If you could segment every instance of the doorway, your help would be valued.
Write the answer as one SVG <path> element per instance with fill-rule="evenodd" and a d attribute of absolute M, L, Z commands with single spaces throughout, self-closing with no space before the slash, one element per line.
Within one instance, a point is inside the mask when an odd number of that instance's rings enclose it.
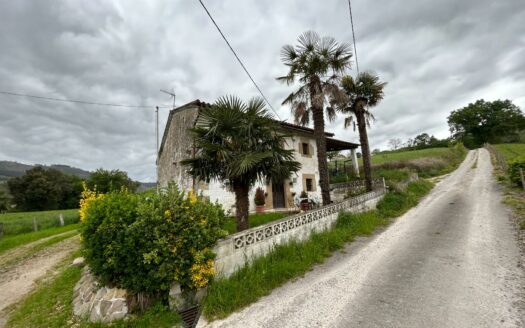
<path fill-rule="evenodd" d="M 272 183 L 272 189 L 273 207 L 274 209 L 279 208 L 285 208 L 285 204 L 284 183 L 280 182 L 282 183 Z"/>

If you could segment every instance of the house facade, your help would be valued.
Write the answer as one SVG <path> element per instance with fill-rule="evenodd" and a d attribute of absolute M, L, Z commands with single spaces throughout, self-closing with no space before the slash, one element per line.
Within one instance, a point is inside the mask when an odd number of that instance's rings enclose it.
<path fill-rule="evenodd" d="M 235 195 L 229 188 L 227 182 L 214 180 L 207 183 L 193 179 L 187 172 L 187 168 L 180 162 L 195 155 L 197 151 L 194 146 L 189 129 L 193 128 L 201 109 L 210 105 L 199 100 L 195 101 L 171 110 L 168 119 L 158 153 L 157 166 L 158 183 L 163 187 L 167 186 L 169 182 L 174 182 L 183 190 L 193 189 L 198 193 L 208 198 L 213 202 L 220 202 L 225 210 L 235 210 Z M 266 201 L 265 206 L 267 210 L 289 209 L 294 208 L 294 198 L 298 197 L 305 190 L 310 198 L 321 200 L 321 192 L 319 182 L 319 174 L 317 160 L 317 149 L 312 129 L 284 122 L 280 122 L 283 133 L 292 137 L 286 137 L 286 148 L 295 150 L 295 160 L 301 163 L 301 168 L 288 179 L 280 183 L 267 183 L 263 181 L 258 182 L 250 192 L 250 210 L 255 210 L 254 197 L 256 187 L 260 187 L 265 191 Z M 355 172 L 358 174 L 356 151 L 358 144 L 335 139 L 333 133 L 326 133 L 327 151 L 342 150 L 350 150 L 352 155 L 352 161 Z"/>

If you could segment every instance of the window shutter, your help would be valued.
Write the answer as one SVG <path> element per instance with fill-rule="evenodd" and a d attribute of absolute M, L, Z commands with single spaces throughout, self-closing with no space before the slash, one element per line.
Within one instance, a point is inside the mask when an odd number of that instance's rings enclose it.
<path fill-rule="evenodd" d="M 309 155 L 312 156 L 314 155 L 314 151 L 313 147 L 309 142 Z"/>

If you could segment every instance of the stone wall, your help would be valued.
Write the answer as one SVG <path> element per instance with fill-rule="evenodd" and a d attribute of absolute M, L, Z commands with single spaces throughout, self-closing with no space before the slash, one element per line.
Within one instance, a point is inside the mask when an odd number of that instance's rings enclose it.
<path fill-rule="evenodd" d="M 192 157 L 194 151 L 193 144 L 193 140 L 188 129 L 193 128 L 199 112 L 199 105 L 195 103 L 192 103 L 175 109 L 170 112 L 164 134 L 158 160 L 158 182 L 163 187 L 167 186 L 168 182 L 173 181 L 183 190 L 190 190 L 193 186 L 193 178 L 186 173 L 187 168 L 180 164 L 181 161 Z"/>
<path fill-rule="evenodd" d="M 125 289 L 111 288 L 100 286 L 91 272 L 90 273 L 89 267 L 85 266 L 81 274 L 81 278 L 74 288 L 73 303 L 73 311 L 76 316 L 87 319 L 92 322 L 103 322 L 105 323 L 124 318 L 128 315 L 128 309 L 126 301 L 126 293 Z"/>
<path fill-rule="evenodd" d="M 328 229 L 334 224 L 340 211 L 361 212 L 374 208 L 386 191 L 384 187 L 377 190 L 318 209 L 298 214 L 261 226 L 243 231 L 229 236 L 218 243 L 214 250 L 217 255 L 215 263 L 215 267 L 217 274 L 227 277 L 257 257 L 262 256 L 270 252 L 275 245 L 284 244 L 291 240 L 305 240 L 314 232 Z"/>

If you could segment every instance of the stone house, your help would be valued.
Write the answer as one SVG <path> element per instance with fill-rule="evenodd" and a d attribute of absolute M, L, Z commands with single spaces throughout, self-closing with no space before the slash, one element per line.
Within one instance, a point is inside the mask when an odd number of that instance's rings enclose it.
<path fill-rule="evenodd" d="M 225 210 L 234 210 L 235 202 L 235 194 L 229 190 L 227 183 L 223 181 L 211 181 L 207 183 L 200 181 L 196 181 L 187 172 L 187 168 L 182 165 L 181 161 L 194 155 L 196 151 L 189 129 L 193 127 L 198 117 L 200 110 L 210 104 L 196 100 L 170 111 L 159 150 L 157 161 L 157 173 L 160 186 L 165 187 L 172 181 L 178 184 L 181 189 L 186 190 L 194 189 L 197 193 L 209 198 L 213 202 L 217 201 L 222 204 Z M 316 145 L 312 129 L 284 122 L 280 122 L 283 132 L 293 137 L 286 137 L 287 147 L 296 151 L 296 160 L 302 164 L 301 169 L 290 178 L 279 184 L 260 182 L 250 191 L 250 210 L 255 210 L 254 195 L 256 187 L 261 187 L 265 190 L 267 210 L 289 209 L 294 207 L 294 198 L 301 194 L 303 190 L 307 192 L 310 198 L 321 199 Z M 350 150 L 353 161 L 354 170 L 358 175 L 356 148 L 360 145 L 333 138 L 334 134 L 326 132 L 327 151 Z"/>

